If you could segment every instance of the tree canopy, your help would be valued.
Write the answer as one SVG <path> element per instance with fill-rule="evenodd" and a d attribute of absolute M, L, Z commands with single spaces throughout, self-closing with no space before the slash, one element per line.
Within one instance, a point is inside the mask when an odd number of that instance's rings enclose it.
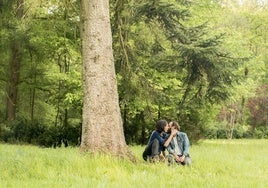
<path fill-rule="evenodd" d="M 266 93 L 268 59 L 267 48 L 267 36 L 268 20 L 267 1 L 216 1 L 200 0 L 196 1 L 160 0 L 144 1 L 110 0 L 110 15 L 112 28 L 113 46 L 119 101 L 123 122 L 125 137 L 128 144 L 136 143 L 144 144 L 156 121 L 161 118 L 179 121 L 183 130 L 188 133 L 191 140 L 202 138 L 235 138 L 248 137 L 267 138 L 267 109 L 260 106 L 265 103 L 267 97 L 259 93 Z M 1 53 L 0 98 L 2 105 L 0 109 L 0 140 L 8 142 L 20 141 L 47 146 L 67 144 L 77 145 L 80 143 L 83 101 L 80 20 L 80 1 L 74 0 L 54 1 L 14 0 L 0 0 Z"/>

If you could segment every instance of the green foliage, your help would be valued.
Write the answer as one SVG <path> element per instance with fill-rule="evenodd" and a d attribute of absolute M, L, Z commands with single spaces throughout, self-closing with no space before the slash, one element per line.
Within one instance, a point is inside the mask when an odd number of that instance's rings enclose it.
<path fill-rule="evenodd" d="M 81 62 L 78 20 L 77 9 L 78 4 L 71 4 L 67 1 L 61 2 L 58 7 L 57 0 L 51 4 L 44 4 L 44 2 L 29 1 L 25 1 L 25 9 L 29 10 L 25 13 L 24 18 L 21 22 L 17 22 L 12 11 L 14 11 L 13 3 L 6 7 L 3 12 L 5 16 L 1 19 L 5 30 L 0 35 L 5 36 L 1 42 L 2 47 L 2 43 L 7 46 L 3 55 L 5 57 L 1 63 L 3 66 L 3 72 L 7 72 L 8 68 L 9 53 L 8 44 L 14 40 L 22 37 L 24 44 L 24 55 L 20 72 L 19 93 L 18 98 L 19 104 L 17 108 L 17 122 L 21 116 L 28 123 L 22 125 L 26 130 L 29 125 L 35 124 L 35 120 L 48 128 L 52 125 L 67 127 L 67 124 L 74 123 L 73 118 L 77 122 L 81 122 L 81 109 L 82 103 L 81 98 L 82 94 L 81 73 Z M 1 88 L 5 88 L 8 84 L 6 78 L 1 78 L 2 81 Z M 4 120 L 4 105 L 1 109 L 1 119 Z M 4 91 L 1 95 L 2 102 L 6 99 L 6 95 Z"/>
<path fill-rule="evenodd" d="M 226 122 L 218 122 L 217 118 L 220 111 L 231 104 L 238 104 L 239 117 L 234 130 L 234 138 L 247 137 L 266 137 L 266 132 L 262 128 L 254 131 L 243 127 L 254 126 L 247 103 L 249 99 L 257 97 L 255 91 L 258 86 L 267 81 L 267 15 L 267 4 L 260 5 L 254 1 L 249 1 L 239 4 L 235 1 L 213 1 L 207 0 L 189 1 L 167 0 L 135 1 L 111 0 L 110 6 L 114 54 L 118 85 L 120 104 L 127 143 L 145 143 L 156 121 L 161 118 L 179 121 L 183 130 L 187 132 L 192 140 L 197 140 L 203 137 L 214 138 L 226 138 Z M 1 28 L 0 61 L 0 101 L 3 105 L 0 108 L 1 131 L 0 136 L 2 140 L 16 141 L 14 131 L 20 135 L 19 140 L 49 146 L 63 134 L 67 134 L 73 130 L 76 136 L 70 136 L 72 140 L 76 139 L 82 119 L 81 115 L 82 107 L 82 86 L 79 19 L 79 1 L 59 0 L 47 1 L 24 0 L 25 14 L 19 21 L 16 16 L 16 0 L 0 0 L 0 24 Z M 11 44 L 18 41 L 22 42 L 23 58 L 21 63 L 18 99 L 15 124 L 5 122 L 6 110 L 9 64 L 11 57 Z M 31 135 L 42 135 L 38 141 L 31 139 Z"/>
<path fill-rule="evenodd" d="M 256 128 L 253 132 L 253 136 L 254 138 L 263 139 L 267 139 L 268 137 L 268 130 L 267 126 L 260 126 Z"/>
<path fill-rule="evenodd" d="M 28 143 L 42 146 L 47 147 L 61 147 L 63 144 L 65 147 L 70 146 L 75 146 L 80 144 L 81 125 L 79 122 L 75 122 L 71 125 L 69 124 L 65 126 L 60 126 L 56 127 L 54 126 L 50 126 L 46 124 L 41 124 L 40 122 L 36 122 L 33 124 L 24 119 L 20 119 L 12 122 L 8 124 L 2 124 L 0 128 L 0 139 L 2 142 L 13 143 Z"/>
<path fill-rule="evenodd" d="M 249 121 L 251 124 L 253 128 L 253 129 L 258 126 L 268 126 L 268 119 L 267 115 L 268 107 L 267 109 L 268 100 L 267 96 L 268 92 L 268 85 L 264 84 L 257 89 L 255 97 L 249 98 L 247 105 L 248 108 L 250 112 L 250 116 Z"/>
<path fill-rule="evenodd" d="M 213 103 L 223 101 L 230 97 L 230 89 L 239 78 L 232 72 L 237 68 L 237 64 L 242 61 L 242 58 L 233 57 L 231 52 L 226 48 L 223 47 L 223 35 L 215 35 L 204 23 L 193 24 L 192 15 L 188 8 L 192 6 L 189 1 L 162 1 L 142 1 L 137 3 L 129 4 L 123 1 L 117 1 L 115 8 L 115 14 L 112 14 L 113 26 L 113 31 L 121 31 L 119 32 L 114 32 L 115 59 L 119 80 L 119 88 L 121 108 L 128 111 L 122 111 L 125 118 L 138 126 L 138 122 L 135 123 L 135 117 L 140 113 L 149 114 L 145 118 L 150 122 L 155 121 L 159 118 L 173 119 L 177 119 L 185 125 L 185 129 L 192 132 L 194 138 L 199 138 L 202 133 L 202 127 L 206 122 L 202 112 L 207 106 Z M 124 11 L 130 9 L 129 13 Z M 146 125 L 153 124 L 148 122 Z"/>

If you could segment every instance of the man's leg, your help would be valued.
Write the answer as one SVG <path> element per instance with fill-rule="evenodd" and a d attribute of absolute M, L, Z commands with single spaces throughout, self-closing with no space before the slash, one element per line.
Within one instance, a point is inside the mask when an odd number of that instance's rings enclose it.
<path fill-rule="evenodd" d="M 190 156 L 186 156 L 184 162 L 181 162 L 182 165 L 185 165 L 190 166 L 191 164 L 191 160 Z"/>
<path fill-rule="evenodd" d="M 185 159 L 184 163 L 186 164 L 184 165 L 190 166 L 191 164 L 191 157 L 190 156 L 186 156 Z"/>
<path fill-rule="evenodd" d="M 173 154 L 168 154 L 168 166 L 173 165 L 175 162 L 175 157 L 174 159 Z"/>

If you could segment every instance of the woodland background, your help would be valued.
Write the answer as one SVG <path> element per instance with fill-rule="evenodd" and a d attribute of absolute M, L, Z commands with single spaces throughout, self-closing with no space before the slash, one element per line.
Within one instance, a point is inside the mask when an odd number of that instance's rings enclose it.
<path fill-rule="evenodd" d="M 146 144 L 149 135 L 158 119 L 177 120 L 193 142 L 203 138 L 268 138 L 268 18 L 268 1 L 254 0 L 198 0 L 194 1 L 180 0 L 136 0 L 110 0 L 110 7 L 114 54 L 121 111 L 125 137 L 128 144 Z M 76 0 L 0 0 L 1 26 L 0 76 L 0 141 L 12 143 L 29 143 L 48 147 L 66 145 L 79 145 L 80 141 L 82 120 L 82 75 L 80 25 L 80 2 Z"/>

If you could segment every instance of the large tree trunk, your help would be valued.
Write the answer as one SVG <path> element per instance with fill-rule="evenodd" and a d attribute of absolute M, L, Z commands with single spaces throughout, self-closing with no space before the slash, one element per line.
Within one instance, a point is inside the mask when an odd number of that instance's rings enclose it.
<path fill-rule="evenodd" d="M 109 0 L 81 0 L 81 22 L 82 44 L 83 74 L 83 117 L 82 130 L 81 151 L 100 152 L 107 153 L 122 157 L 131 156 L 130 151 L 126 144 L 123 130 L 123 126 L 120 112 L 117 86 L 112 47 L 112 37 L 109 12 Z"/>

